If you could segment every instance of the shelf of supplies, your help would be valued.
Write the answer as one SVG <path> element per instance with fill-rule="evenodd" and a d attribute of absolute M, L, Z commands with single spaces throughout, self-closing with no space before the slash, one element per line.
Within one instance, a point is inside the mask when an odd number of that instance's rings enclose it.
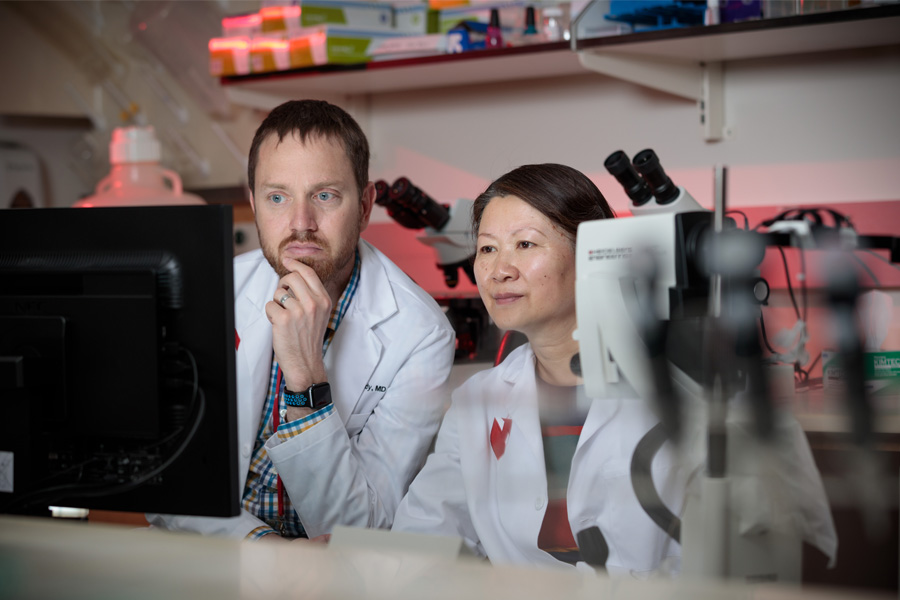
<path fill-rule="evenodd" d="M 339 94 L 378 93 L 498 82 L 585 73 L 576 54 L 572 52 L 568 42 L 555 42 L 491 50 L 472 51 L 459 54 L 446 54 L 377 61 L 355 65 L 335 65 L 268 74 L 228 77 L 221 78 L 223 85 L 249 92 L 282 97 L 296 97 L 297 91 Z"/>
<path fill-rule="evenodd" d="M 645 62 L 697 64 L 825 51 L 900 44 L 900 3 L 772 19 L 661 30 L 578 40 L 572 44 L 561 42 L 452 54 L 414 57 L 350 65 L 335 65 L 275 73 L 221 78 L 221 83 L 247 103 L 272 104 L 303 94 L 333 94 L 340 95 L 371 94 L 574 75 L 593 71 L 606 72 L 602 65 L 588 64 L 592 57 L 612 57 L 634 62 Z"/>
<path fill-rule="evenodd" d="M 696 102 L 699 109 L 699 123 L 703 137 L 708 141 L 727 139 L 729 135 L 724 113 L 724 65 L 732 61 L 900 44 L 900 5 L 895 4 L 761 20 L 640 32 L 626 35 L 577 39 L 572 44 L 584 69 L 668 93 Z M 578 18 L 575 32 L 586 30 L 603 22 L 598 5 L 590 4 Z"/>
<path fill-rule="evenodd" d="M 900 44 L 900 3 L 777 18 L 746 21 L 709 26 L 700 26 L 649 31 L 617 36 L 596 37 L 575 41 L 575 50 L 654 57 L 672 60 L 688 60 L 702 62 L 727 61 Z"/>

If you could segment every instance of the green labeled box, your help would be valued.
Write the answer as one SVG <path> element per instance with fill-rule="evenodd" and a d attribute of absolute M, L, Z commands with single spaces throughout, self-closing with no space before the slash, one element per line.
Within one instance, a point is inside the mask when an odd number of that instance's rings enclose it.
<path fill-rule="evenodd" d="M 301 4 L 300 23 L 302 27 L 313 27 L 323 25 L 334 25 L 343 26 L 354 29 L 382 31 L 388 32 L 394 29 L 394 7 L 390 4 L 375 2 L 361 2 L 341 0 L 304 0 Z"/>
<path fill-rule="evenodd" d="M 874 397 L 895 396 L 900 397 L 900 352 L 895 351 L 891 352 L 873 352 L 865 353 L 864 360 L 864 370 L 867 390 Z"/>
<path fill-rule="evenodd" d="M 865 388 L 876 409 L 894 412 L 900 409 L 900 351 L 878 351 L 864 353 L 863 360 Z M 828 350 L 822 352 L 823 370 L 823 386 L 826 396 L 842 396 L 846 389 L 846 373 L 839 354 Z"/>

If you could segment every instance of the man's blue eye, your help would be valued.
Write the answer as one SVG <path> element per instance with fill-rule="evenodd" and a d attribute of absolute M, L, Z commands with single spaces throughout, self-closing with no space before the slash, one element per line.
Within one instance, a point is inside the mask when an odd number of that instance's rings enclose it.
<path fill-rule="evenodd" d="M 269 196 L 270 201 L 275 204 L 279 204 L 285 201 L 283 195 L 279 194 L 273 194 Z"/>
<path fill-rule="evenodd" d="M 335 195 L 330 192 L 320 192 L 315 196 L 321 201 L 327 201 L 334 197 L 334 196 Z"/>

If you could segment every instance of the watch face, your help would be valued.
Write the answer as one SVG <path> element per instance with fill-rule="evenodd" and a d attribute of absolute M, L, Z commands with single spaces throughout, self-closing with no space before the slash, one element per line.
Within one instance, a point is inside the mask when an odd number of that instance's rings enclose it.
<path fill-rule="evenodd" d="M 320 408 L 331 404 L 331 397 L 330 386 L 327 382 L 325 383 L 315 384 L 308 389 L 312 408 Z"/>

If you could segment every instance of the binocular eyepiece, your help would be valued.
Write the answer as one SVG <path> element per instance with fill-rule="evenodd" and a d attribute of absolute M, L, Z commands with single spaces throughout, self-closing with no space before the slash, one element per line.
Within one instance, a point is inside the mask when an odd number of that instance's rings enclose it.
<path fill-rule="evenodd" d="M 438 203 L 420 189 L 412 184 L 408 178 L 400 177 L 390 186 L 383 180 L 375 181 L 376 195 L 376 203 L 386 208 L 390 216 L 403 226 L 412 229 L 418 229 L 428 227 L 439 230 L 445 226 L 450 219 L 449 208 Z"/>
<path fill-rule="evenodd" d="M 608 172 L 616 178 L 622 186 L 635 207 L 642 206 L 655 198 L 658 205 L 666 205 L 676 200 L 680 192 L 667 175 L 661 165 L 658 157 L 652 149 L 645 149 L 637 154 L 630 163 L 626 154 L 620 150 L 613 153 L 605 160 L 604 165 Z"/>

